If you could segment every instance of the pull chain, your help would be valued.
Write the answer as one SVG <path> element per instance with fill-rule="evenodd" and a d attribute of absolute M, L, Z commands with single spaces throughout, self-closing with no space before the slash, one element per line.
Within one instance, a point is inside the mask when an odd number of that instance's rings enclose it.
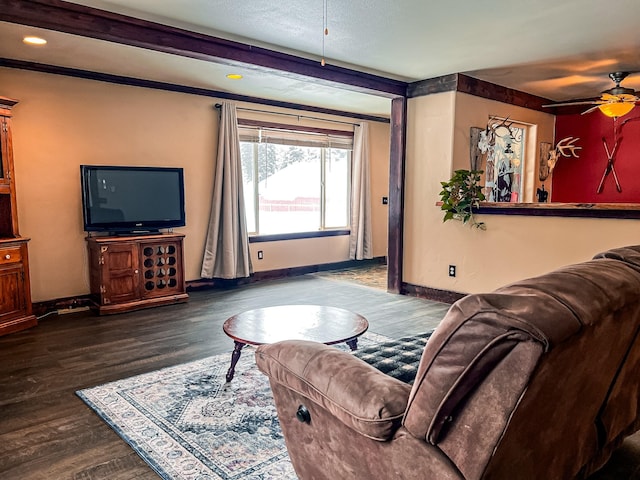
<path fill-rule="evenodd" d="M 325 66 L 326 62 L 325 61 L 325 37 L 328 36 L 329 30 L 328 32 L 327 19 L 327 0 L 323 0 L 323 28 L 322 49 L 322 53 L 321 66 Z"/>

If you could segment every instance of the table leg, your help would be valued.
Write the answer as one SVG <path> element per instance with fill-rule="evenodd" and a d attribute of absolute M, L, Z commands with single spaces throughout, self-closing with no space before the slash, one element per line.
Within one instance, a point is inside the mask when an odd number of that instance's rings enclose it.
<path fill-rule="evenodd" d="M 357 343 L 358 339 L 357 337 L 346 341 L 347 344 L 350 348 L 353 351 L 357 350 Z"/>
<path fill-rule="evenodd" d="M 240 357 L 242 349 L 246 344 L 236 341 L 234 341 L 235 345 L 231 358 L 231 364 L 229 369 L 226 375 L 226 381 L 229 382 L 233 379 L 235 372 L 235 367 Z"/>

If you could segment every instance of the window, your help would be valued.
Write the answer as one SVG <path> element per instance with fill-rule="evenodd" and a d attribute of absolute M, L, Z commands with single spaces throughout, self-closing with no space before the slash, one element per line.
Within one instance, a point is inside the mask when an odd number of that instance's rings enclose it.
<path fill-rule="evenodd" d="M 247 226 L 250 234 L 263 235 L 293 233 L 348 228 L 349 222 L 352 136 L 333 136 L 325 134 L 291 130 L 244 127 L 240 126 L 240 141 Z"/>
<path fill-rule="evenodd" d="M 517 202 L 522 201 L 522 182 L 523 162 L 525 151 L 526 125 L 507 123 L 507 119 L 496 123 L 491 119 L 488 127 L 483 134 L 481 140 L 485 145 L 480 147 L 487 153 L 485 176 L 485 185 L 487 193 L 487 202 Z"/>

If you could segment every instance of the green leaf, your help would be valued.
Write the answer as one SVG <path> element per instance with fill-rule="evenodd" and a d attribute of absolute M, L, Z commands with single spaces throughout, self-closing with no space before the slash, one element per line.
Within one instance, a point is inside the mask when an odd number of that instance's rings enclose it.
<path fill-rule="evenodd" d="M 479 207 L 480 202 L 485 200 L 485 196 L 482 192 L 482 187 L 479 182 L 480 182 L 483 171 L 479 170 L 470 170 L 460 169 L 453 172 L 451 179 L 446 182 L 440 182 L 443 190 L 439 193 L 442 203 L 441 209 L 445 212 L 443 222 L 450 220 L 461 220 L 464 224 L 468 223 L 472 226 L 480 229 L 485 230 L 487 226 L 482 222 L 475 222 L 473 215 L 473 209 Z"/>

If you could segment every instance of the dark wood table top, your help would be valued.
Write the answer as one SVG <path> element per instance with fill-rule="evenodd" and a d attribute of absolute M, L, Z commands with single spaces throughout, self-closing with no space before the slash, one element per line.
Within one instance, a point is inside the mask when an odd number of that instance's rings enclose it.
<path fill-rule="evenodd" d="M 334 307 L 314 305 L 282 305 L 255 309 L 242 312 L 227 319 L 223 326 L 224 332 L 235 341 L 247 344 L 258 345 L 293 339 L 315 341 L 329 345 L 344 342 L 362 335 L 368 328 L 368 322 L 362 315 L 343 309 Z"/>

